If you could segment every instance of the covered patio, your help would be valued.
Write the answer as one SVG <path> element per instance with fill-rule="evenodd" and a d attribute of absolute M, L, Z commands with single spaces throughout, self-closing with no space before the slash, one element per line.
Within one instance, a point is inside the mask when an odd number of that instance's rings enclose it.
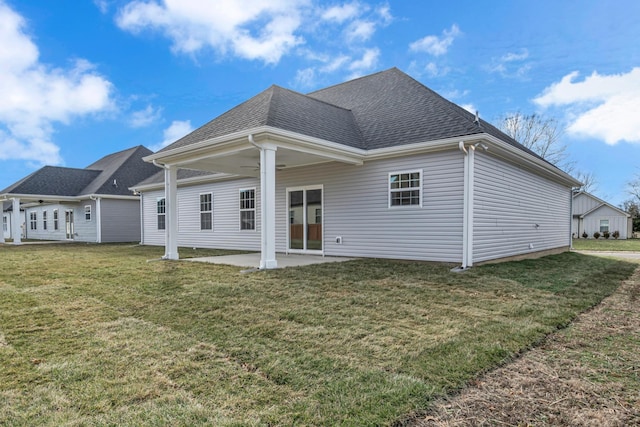
<path fill-rule="evenodd" d="M 277 268 L 295 267 L 334 262 L 343 262 L 352 260 L 356 258 L 322 256 L 314 255 L 276 253 Z M 260 262 L 261 258 L 261 254 L 257 252 L 255 253 L 206 257 L 184 259 L 187 261 L 230 265 L 249 268 L 255 268 Z"/>

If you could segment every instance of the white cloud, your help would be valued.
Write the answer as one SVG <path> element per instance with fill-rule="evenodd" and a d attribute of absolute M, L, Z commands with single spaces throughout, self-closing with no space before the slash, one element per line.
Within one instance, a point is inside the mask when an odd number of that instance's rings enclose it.
<path fill-rule="evenodd" d="M 503 77 L 514 78 L 512 77 L 522 78 L 526 77 L 531 68 L 531 64 L 523 62 L 529 58 L 529 52 L 525 47 L 518 52 L 509 52 L 498 58 L 492 58 L 491 63 L 485 67 L 490 73 L 500 73 Z"/>
<path fill-rule="evenodd" d="M 473 104 L 467 103 L 465 104 L 461 104 L 460 107 L 461 107 L 469 112 L 473 114 L 476 114 L 477 110 L 475 106 Z"/>
<path fill-rule="evenodd" d="M 629 73 L 609 75 L 601 75 L 595 72 L 581 81 L 575 81 L 579 76 L 579 72 L 573 72 L 563 77 L 560 81 L 549 86 L 537 97 L 533 101 L 542 107 L 569 107 L 570 112 L 568 132 L 582 136 L 600 139 L 611 145 L 624 141 L 635 143 L 640 143 L 640 120 L 638 120 L 638 111 L 640 111 L 640 67 L 635 67 Z"/>
<path fill-rule="evenodd" d="M 167 146 L 188 134 L 194 130 L 189 120 L 184 121 L 173 121 L 170 126 L 163 131 L 163 141 L 158 144 L 151 146 L 150 149 L 155 152 Z"/>
<path fill-rule="evenodd" d="M 106 111 L 114 107 L 111 98 L 112 84 L 96 73 L 92 65 L 84 60 L 76 60 L 70 69 L 66 70 L 51 67 L 39 62 L 39 52 L 37 47 L 25 32 L 25 20 L 0 0 L 0 91 L 2 98 L 0 105 L 0 160 L 18 159 L 53 165 L 62 163 L 58 146 L 51 141 L 55 123 L 68 124 L 74 117 Z"/>
<path fill-rule="evenodd" d="M 107 0 L 94 0 L 94 2 L 95 6 L 99 9 L 102 14 L 106 14 L 107 13 L 109 8 L 109 4 Z"/>
<path fill-rule="evenodd" d="M 449 48 L 457 37 L 462 34 L 459 28 L 455 23 L 449 30 L 443 30 L 442 37 L 440 37 L 433 35 L 429 35 L 410 44 L 410 50 L 416 52 L 425 52 L 434 56 L 440 56 L 447 53 Z"/>
<path fill-rule="evenodd" d="M 117 16 L 117 23 L 120 28 L 136 33 L 146 30 L 159 30 L 172 40 L 174 51 L 184 53 L 194 53 L 207 47 L 212 48 L 222 55 L 231 54 L 250 60 L 259 60 L 271 64 L 276 63 L 295 46 L 304 42 L 303 38 L 296 34 L 301 26 L 303 9 L 308 4 L 308 0 L 219 0 L 213 3 L 196 0 L 167 0 L 162 2 L 137 0 L 127 3 Z"/>
<path fill-rule="evenodd" d="M 351 62 L 348 68 L 352 73 L 350 78 L 356 78 L 362 76 L 365 72 L 369 71 L 377 66 L 377 62 L 380 55 L 380 50 L 377 48 L 371 48 L 364 51 L 362 58 Z"/>
<path fill-rule="evenodd" d="M 161 114 L 161 109 L 157 107 L 157 109 L 150 105 L 148 105 L 145 109 L 133 112 L 131 115 L 129 122 L 130 126 L 137 128 L 148 126 L 159 119 Z"/>
<path fill-rule="evenodd" d="M 364 41 L 369 40 L 376 31 L 376 27 L 375 23 L 369 21 L 361 20 L 356 20 L 349 25 L 345 31 L 347 39 L 351 42 L 357 40 Z"/>
<path fill-rule="evenodd" d="M 361 14 L 361 5 L 357 2 L 351 2 L 353 3 L 346 4 L 339 6 L 334 6 L 327 9 L 321 14 L 322 19 L 328 21 L 333 21 L 341 23 L 354 18 Z"/>

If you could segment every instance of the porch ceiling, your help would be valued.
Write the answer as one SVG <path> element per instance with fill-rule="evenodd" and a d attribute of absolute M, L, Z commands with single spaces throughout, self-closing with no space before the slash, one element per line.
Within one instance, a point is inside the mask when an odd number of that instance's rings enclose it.
<path fill-rule="evenodd" d="M 234 152 L 208 156 L 197 159 L 183 161 L 176 164 L 179 167 L 183 168 L 225 173 L 247 176 L 259 177 L 260 171 L 260 152 L 257 147 L 249 146 L 245 148 Z M 278 147 L 276 154 L 276 169 L 280 170 L 297 167 L 334 161 L 335 159 L 329 156 L 305 152 L 282 147 Z"/>

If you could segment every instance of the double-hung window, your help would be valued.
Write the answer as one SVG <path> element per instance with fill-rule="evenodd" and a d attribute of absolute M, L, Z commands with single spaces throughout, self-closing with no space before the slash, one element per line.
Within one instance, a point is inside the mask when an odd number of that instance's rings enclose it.
<path fill-rule="evenodd" d="M 37 230 L 37 213 L 35 212 L 30 212 L 30 229 L 33 230 Z"/>
<path fill-rule="evenodd" d="M 43 217 L 43 230 L 47 230 L 47 211 L 43 211 L 42 215 Z"/>
<path fill-rule="evenodd" d="M 91 221 L 91 205 L 85 205 L 84 209 L 85 219 L 87 221 Z"/>
<path fill-rule="evenodd" d="M 212 193 L 205 193 L 200 195 L 200 230 L 212 230 L 212 219 L 213 214 Z"/>
<path fill-rule="evenodd" d="M 422 173 L 419 169 L 414 171 L 400 172 L 389 174 L 389 185 L 388 189 L 389 193 L 389 207 L 412 206 L 422 206 Z"/>
<path fill-rule="evenodd" d="M 255 189 L 241 189 L 239 201 L 240 201 L 240 230 L 255 230 Z"/>
<path fill-rule="evenodd" d="M 609 220 L 607 219 L 604 219 L 600 220 L 600 233 L 609 232 Z"/>
<path fill-rule="evenodd" d="M 56 232 L 59 228 L 58 210 L 54 208 L 53 213 L 53 222 L 54 230 L 56 230 Z"/>
<path fill-rule="evenodd" d="M 166 203 L 165 198 L 158 198 L 157 201 L 157 229 L 160 230 L 165 230 L 166 224 L 165 219 L 166 221 Z"/>

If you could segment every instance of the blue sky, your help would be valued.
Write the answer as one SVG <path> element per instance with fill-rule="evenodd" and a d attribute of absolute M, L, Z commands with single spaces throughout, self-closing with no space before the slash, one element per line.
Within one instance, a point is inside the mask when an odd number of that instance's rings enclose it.
<path fill-rule="evenodd" d="M 83 168 L 107 154 L 141 144 L 157 150 L 275 83 L 302 93 L 396 66 L 452 101 L 494 123 L 511 112 L 540 113 L 558 120 L 566 130 L 562 138 L 578 171 L 591 172 L 599 182 L 595 194 L 617 205 L 627 198 L 625 183 L 635 174 L 640 174 L 640 42 L 640 1 L 429 1 L 195 0 L 0 0 L 0 188 L 5 188 L 45 164 Z"/>

